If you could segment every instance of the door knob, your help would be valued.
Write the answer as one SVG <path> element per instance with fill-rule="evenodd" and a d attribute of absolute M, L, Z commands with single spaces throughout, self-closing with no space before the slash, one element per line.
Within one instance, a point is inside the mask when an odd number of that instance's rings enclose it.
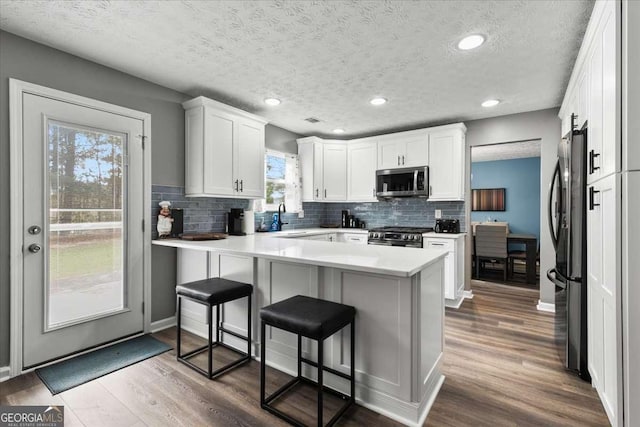
<path fill-rule="evenodd" d="M 29 234 L 36 235 L 40 233 L 42 229 L 38 226 L 36 225 L 34 225 L 28 228 L 28 230 Z"/>
<path fill-rule="evenodd" d="M 40 246 L 37 244 L 31 244 L 28 248 L 28 250 L 32 253 L 37 253 L 41 250 L 41 246 Z"/>

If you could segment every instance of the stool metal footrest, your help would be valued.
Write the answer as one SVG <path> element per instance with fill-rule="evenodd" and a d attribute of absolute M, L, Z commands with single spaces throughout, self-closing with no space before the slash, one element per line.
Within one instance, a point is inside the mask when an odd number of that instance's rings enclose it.
<path fill-rule="evenodd" d="M 271 405 L 270 404 L 288 392 L 297 385 L 303 383 L 311 385 L 317 389 L 318 397 L 318 426 L 323 426 L 323 401 L 322 394 L 326 392 L 345 401 L 341 408 L 336 412 L 325 426 L 333 426 L 338 420 L 355 402 L 355 371 L 354 367 L 355 361 L 355 319 L 351 322 L 351 376 L 344 373 L 323 365 L 323 340 L 316 340 L 318 344 L 318 362 L 302 357 L 301 340 L 301 335 L 298 335 L 298 375 L 266 397 L 266 350 L 265 331 L 267 323 L 262 320 L 261 325 L 261 387 L 260 394 L 262 408 L 295 426 L 304 427 L 303 423 Z M 350 381 L 351 397 L 323 384 L 323 371 L 327 372 Z M 303 376 L 301 367 L 302 363 L 315 367 L 318 373 L 318 381 L 314 381 Z"/>
<path fill-rule="evenodd" d="M 251 296 L 247 296 L 247 320 L 248 324 L 247 337 L 225 328 L 224 329 L 220 309 L 220 304 L 215 305 L 216 311 L 216 321 L 215 328 L 216 342 L 213 341 L 213 306 L 180 294 L 177 301 L 177 340 L 176 357 L 177 361 L 191 368 L 205 376 L 211 379 L 215 378 L 238 366 L 247 363 L 251 360 Z M 181 355 L 181 326 L 182 298 L 186 298 L 190 300 L 208 306 L 208 341 L 209 343 Z M 242 356 L 242 357 L 213 371 L 213 359 L 212 350 L 217 347 L 223 347 Z M 234 336 L 247 342 L 247 351 L 243 352 L 222 342 L 222 334 L 225 333 Z M 208 350 L 207 370 L 196 365 L 187 359 L 192 358 Z"/>

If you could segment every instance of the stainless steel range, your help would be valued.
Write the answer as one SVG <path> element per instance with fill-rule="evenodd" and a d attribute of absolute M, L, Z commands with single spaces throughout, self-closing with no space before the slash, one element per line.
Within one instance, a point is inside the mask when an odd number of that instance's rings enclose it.
<path fill-rule="evenodd" d="M 396 246 L 423 248 L 423 243 L 422 234 L 428 232 L 432 232 L 434 228 L 428 227 L 406 227 L 388 226 L 369 230 L 368 240 L 368 244 L 373 245 Z"/>

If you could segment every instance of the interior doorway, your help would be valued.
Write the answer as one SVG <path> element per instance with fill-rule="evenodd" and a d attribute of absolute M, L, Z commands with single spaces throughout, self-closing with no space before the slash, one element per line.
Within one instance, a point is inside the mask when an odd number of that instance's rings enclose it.
<path fill-rule="evenodd" d="M 471 147 L 471 197 L 470 201 L 471 213 L 470 230 L 472 234 L 472 279 L 534 289 L 539 289 L 539 276 L 540 272 L 539 253 L 541 229 L 540 207 L 541 139 L 476 146 Z"/>

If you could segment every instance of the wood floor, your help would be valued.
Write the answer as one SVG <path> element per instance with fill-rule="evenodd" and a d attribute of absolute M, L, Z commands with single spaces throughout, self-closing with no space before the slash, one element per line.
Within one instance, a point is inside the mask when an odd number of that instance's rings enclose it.
<path fill-rule="evenodd" d="M 538 295 L 536 291 L 473 281 L 474 298 L 463 303 L 459 310 L 446 310 L 446 346 L 444 362 L 445 382 L 426 422 L 430 426 L 607 426 L 607 418 L 591 385 L 564 371 L 557 358 L 553 344 L 553 316 L 536 310 Z M 259 408 L 259 365 L 254 361 L 212 382 L 175 361 L 175 353 L 170 351 L 55 396 L 51 395 L 35 374 L 30 373 L 0 384 L 0 405 L 49 404 L 65 405 L 66 426 L 160 426 L 165 425 L 204 426 L 277 426 L 285 424 Z M 312 390 L 301 387 L 280 407 L 310 424 L 314 423 L 315 397 Z M 399 424 L 357 405 L 347 412 L 339 424 L 343 426 L 393 426 Z M 286 375 L 270 371 L 269 391 L 288 380 Z M 158 339 L 173 343 L 175 332 L 174 328 L 155 334 Z M 339 402 L 329 399 L 325 413 L 326 420 Z M 187 344 L 196 345 L 199 338 L 187 336 Z M 219 353 L 218 358 L 227 360 L 227 354 Z"/>

